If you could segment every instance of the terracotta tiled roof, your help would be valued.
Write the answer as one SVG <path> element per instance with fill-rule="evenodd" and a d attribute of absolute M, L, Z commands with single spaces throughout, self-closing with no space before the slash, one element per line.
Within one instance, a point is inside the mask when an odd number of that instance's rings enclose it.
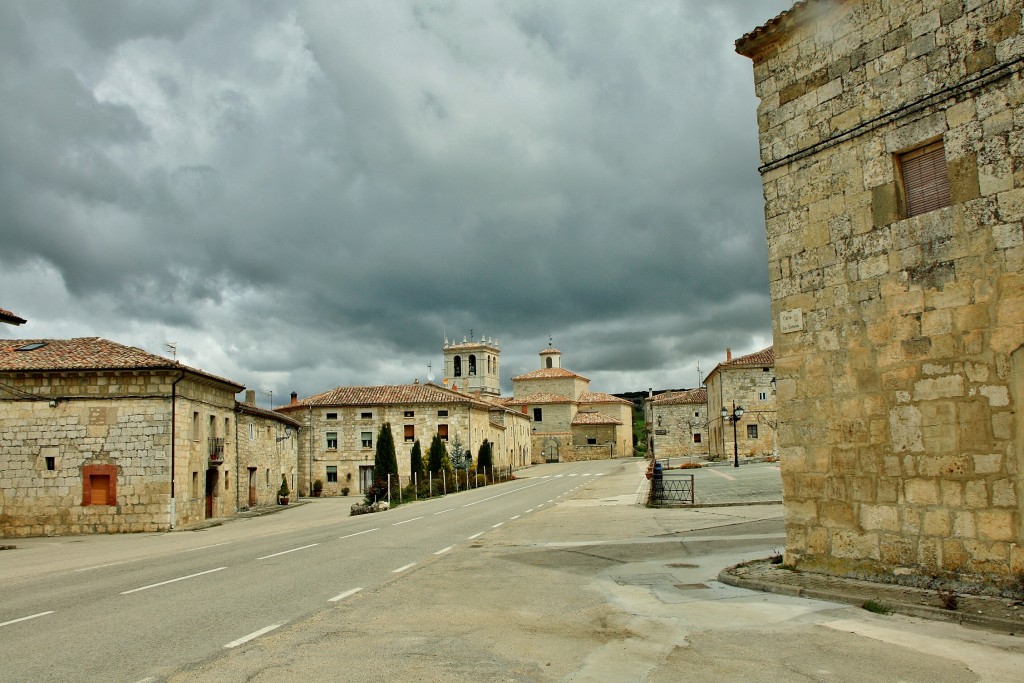
<path fill-rule="evenodd" d="M 549 393 L 542 392 L 527 395 L 526 397 L 510 399 L 507 405 L 513 406 L 517 406 L 541 404 L 570 403 L 576 403 L 573 399 L 565 396 Z"/>
<path fill-rule="evenodd" d="M 707 402 L 707 395 L 706 388 L 701 388 L 675 392 L 666 392 L 653 397 L 651 403 L 655 405 L 703 404 Z"/>
<path fill-rule="evenodd" d="M 587 378 L 562 368 L 544 368 L 517 376 L 512 378 L 512 381 L 525 380 L 563 378 L 577 378 L 589 381 Z"/>
<path fill-rule="evenodd" d="M 561 354 L 560 350 L 550 347 L 548 347 L 540 352 L 540 355 L 553 354 Z"/>
<path fill-rule="evenodd" d="M 582 404 L 589 403 L 614 403 L 632 405 L 631 401 L 621 398 L 605 392 L 585 392 L 579 396 L 578 402 Z"/>
<path fill-rule="evenodd" d="M 767 366 L 774 365 L 774 350 L 772 345 L 764 349 L 754 353 L 732 359 L 719 365 L 730 367 L 745 366 Z"/>
<path fill-rule="evenodd" d="M 245 389 L 243 385 L 144 351 L 138 348 L 125 346 L 102 338 L 90 337 L 89 338 L 0 340 L 0 371 L 12 372 L 27 371 L 102 370 L 184 370 L 235 387 L 235 392 Z"/>
<path fill-rule="evenodd" d="M 617 425 L 622 425 L 621 420 L 603 414 L 599 412 L 579 411 L 572 421 L 573 425 L 604 425 L 608 424 Z"/>
<path fill-rule="evenodd" d="M 281 413 L 261 408 L 251 403 L 236 401 L 236 409 L 239 413 L 254 415 L 276 420 L 297 428 L 302 426 L 299 421 Z"/>
<path fill-rule="evenodd" d="M 294 403 L 276 408 L 279 412 L 314 406 L 398 405 L 424 403 L 471 403 L 486 407 L 491 405 L 479 399 L 432 384 L 419 384 L 340 387 L 303 399 Z"/>
<path fill-rule="evenodd" d="M 775 35 L 787 30 L 804 19 L 809 8 L 827 8 L 835 0 L 802 0 L 795 3 L 791 9 L 784 11 L 763 25 L 744 35 L 735 41 L 736 52 L 745 56 L 750 56 L 759 45 Z"/>
<path fill-rule="evenodd" d="M 16 325 L 20 325 L 28 321 L 5 309 L 0 308 L 0 322 Z"/>

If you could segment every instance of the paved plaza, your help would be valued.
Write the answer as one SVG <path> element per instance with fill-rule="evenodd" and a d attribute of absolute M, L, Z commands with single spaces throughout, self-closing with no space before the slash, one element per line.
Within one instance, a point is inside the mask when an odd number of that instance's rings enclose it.
<path fill-rule="evenodd" d="M 706 506 L 747 504 L 782 503 L 782 488 L 780 471 L 778 463 L 743 463 L 737 468 L 729 464 L 704 465 L 700 468 L 686 469 L 673 469 L 672 462 L 668 462 L 669 469 L 664 470 L 665 481 L 693 478 L 694 506 Z"/>

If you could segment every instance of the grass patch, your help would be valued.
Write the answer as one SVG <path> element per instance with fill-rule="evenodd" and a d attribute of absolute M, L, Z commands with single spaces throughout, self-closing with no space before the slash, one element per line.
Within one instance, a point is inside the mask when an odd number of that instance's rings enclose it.
<path fill-rule="evenodd" d="M 878 614 L 890 614 L 891 610 L 889 607 L 882 603 L 872 600 L 867 600 L 862 604 L 862 608 L 870 612 Z"/>

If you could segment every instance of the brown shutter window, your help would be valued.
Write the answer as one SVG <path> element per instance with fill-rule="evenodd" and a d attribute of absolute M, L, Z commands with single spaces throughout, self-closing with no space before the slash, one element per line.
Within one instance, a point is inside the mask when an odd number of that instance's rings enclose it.
<path fill-rule="evenodd" d="M 446 441 L 448 440 L 448 424 L 439 424 L 438 427 L 438 435 L 441 440 Z"/>
<path fill-rule="evenodd" d="M 937 142 L 898 156 L 906 201 L 907 217 L 913 217 L 951 204 L 948 173 L 942 142 Z"/>
<path fill-rule="evenodd" d="M 404 441 L 410 443 L 415 441 L 415 429 L 414 425 L 404 425 Z"/>

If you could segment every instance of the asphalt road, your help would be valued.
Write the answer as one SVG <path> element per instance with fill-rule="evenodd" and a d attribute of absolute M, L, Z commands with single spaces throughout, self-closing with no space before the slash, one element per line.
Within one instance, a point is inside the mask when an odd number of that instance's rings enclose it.
<path fill-rule="evenodd" d="M 4 681 L 137 680 L 160 677 L 225 650 L 238 647 L 289 624 L 336 605 L 366 589 L 400 581 L 409 570 L 510 523 L 523 520 L 573 494 L 589 479 L 602 476 L 617 466 L 613 461 L 533 467 L 531 478 L 398 507 L 385 513 L 349 517 L 347 500 L 318 499 L 282 514 L 236 521 L 201 531 L 98 538 L 18 539 L 19 549 L 0 554 L 0 658 Z"/>

